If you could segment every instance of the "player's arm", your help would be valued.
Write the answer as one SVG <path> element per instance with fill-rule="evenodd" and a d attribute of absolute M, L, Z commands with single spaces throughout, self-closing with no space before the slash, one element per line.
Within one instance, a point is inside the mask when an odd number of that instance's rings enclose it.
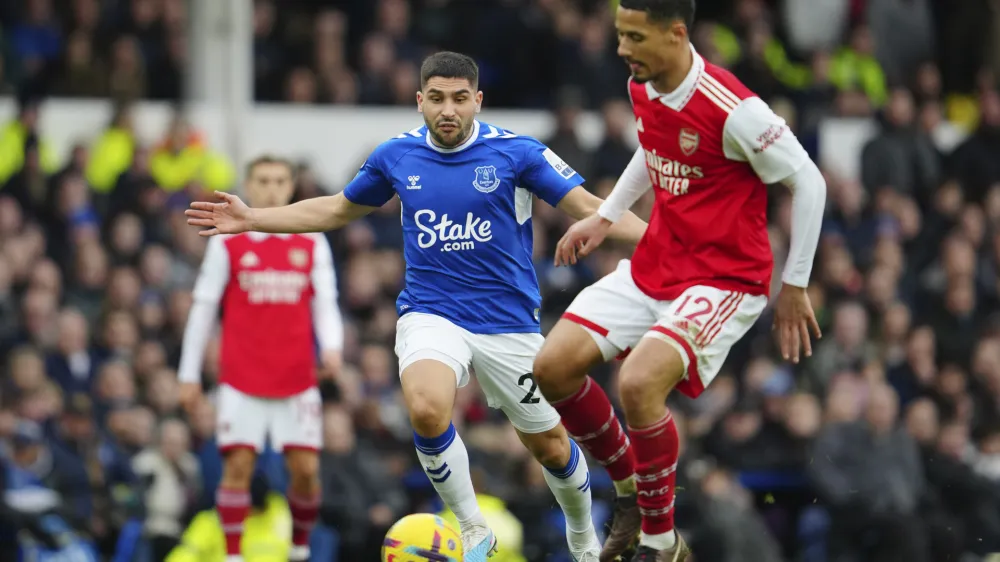
<path fill-rule="evenodd" d="M 250 230 L 269 233 L 301 233 L 322 232 L 342 228 L 351 222 L 376 210 L 377 206 L 362 205 L 351 201 L 343 192 L 336 195 L 318 197 L 301 201 L 287 206 L 267 208 L 253 208 L 250 212 Z"/>
<path fill-rule="evenodd" d="M 381 150 L 376 150 L 363 165 L 355 177 L 340 194 L 304 200 L 289 206 L 269 209 L 253 209 L 254 223 L 253 230 L 276 233 L 293 233 L 322 232 L 342 228 L 351 222 L 372 212 L 383 205 L 396 194 L 383 169 Z"/>
<path fill-rule="evenodd" d="M 806 292 L 819 239 L 826 200 L 826 182 L 821 173 L 782 118 L 778 116 L 760 98 L 750 98 L 743 101 L 728 117 L 724 130 L 724 149 L 727 157 L 748 162 L 765 184 L 781 183 L 791 190 L 793 199 L 790 248 L 782 278 L 783 286 L 775 306 L 775 329 L 778 334 L 783 357 L 797 363 L 801 346 L 806 356 L 811 356 L 810 328 L 817 337 L 822 336 Z"/>
<path fill-rule="evenodd" d="M 200 232 L 202 236 L 253 231 L 272 233 L 300 233 L 323 232 L 340 228 L 380 207 L 396 193 L 382 171 L 377 150 L 362 167 L 360 171 L 342 193 L 336 195 L 313 198 L 290 205 L 270 208 L 250 208 L 235 195 L 217 192 L 220 202 L 193 202 L 186 213 L 188 225 L 210 227 Z"/>
<path fill-rule="evenodd" d="M 604 201 L 581 186 L 577 186 L 568 192 L 559 203 L 557 207 L 570 216 L 578 220 L 582 220 L 597 213 Z M 633 244 L 637 244 L 644 234 L 648 225 L 630 211 L 626 211 L 621 215 L 620 220 L 614 223 L 609 230 L 609 235 L 613 238 Z"/>
<path fill-rule="evenodd" d="M 826 199 L 826 183 L 822 174 L 783 119 L 776 115 L 760 98 L 750 98 L 743 101 L 727 119 L 724 133 L 726 154 L 729 158 L 748 162 L 765 184 L 781 183 L 791 190 L 793 198 L 793 208 L 790 249 L 782 279 L 786 285 L 802 288 L 807 287 L 820 234 Z"/>
<path fill-rule="evenodd" d="M 616 183 L 608 197 L 599 207 L 596 212 L 601 218 L 614 225 L 608 233 L 613 232 L 615 227 L 619 227 L 619 222 L 623 225 L 635 216 L 629 211 L 643 195 L 649 191 L 651 184 L 646 166 L 645 152 L 640 146 L 635 153 Z"/>
<path fill-rule="evenodd" d="M 228 253 L 223 238 L 214 237 L 209 240 L 193 292 L 193 302 L 190 309 L 183 337 L 178 373 L 178 379 L 183 384 L 200 385 L 205 350 L 210 336 L 215 325 L 221 299 L 229 280 L 230 265 Z M 183 404 L 188 407 L 193 404 Z"/>
<path fill-rule="evenodd" d="M 785 284 L 804 288 L 808 285 L 820 234 L 826 199 L 826 182 L 818 167 L 809 159 L 803 166 L 779 182 L 792 191 L 792 213 L 790 246 L 782 279 Z"/>
<path fill-rule="evenodd" d="M 601 200 L 581 187 L 585 180 L 550 149 L 539 142 L 532 139 L 524 148 L 521 176 L 521 183 L 549 204 L 562 210 L 579 221 L 593 215 L 601 205 Z M 627 242 L 637 243 L 642 237 L 647 225 L 632 213 L 628 213 L 628 217 L 609 234 Z M 621 216 L 626 214 L 627 208 L 622 211 Z"/>
<path fill-rule="evenodd" d="M 632 231 L 631 220 L 634 216 L 629 210 L 651 187 L 645 161 L 645 152 L 639 148 L 623 172 L 609 196 L 596 210 L 593 214 L 571 226 L 556 246 L 555 265 L 573 265 L 581 258 L 586 256 L 601 244 L 606 236 L 621 230 Z M 643 223 L 643 233 L 638 233 L 640 240 L 645 230 L 645 223 Z"/>
<path fill-rule="evenodd" d="M 314 294 L 311 305 L 314 331 L 318 340 L 323 367 L 334 374 L 338 370 L 343 344 L 343 321 L 337 302 L 336 277 L 331 249 L 325 236 L 317 236 L 314 251 L 313 267 L 311 277 Z"/>

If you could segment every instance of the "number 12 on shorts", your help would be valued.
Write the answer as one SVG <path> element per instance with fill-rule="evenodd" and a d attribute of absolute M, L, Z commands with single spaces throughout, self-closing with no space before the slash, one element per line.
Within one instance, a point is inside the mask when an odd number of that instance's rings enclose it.
<path fill-rule="evenodd" d="M 745 295 L 734 291 L 722 291 L 715 289 L 705 288 L 715 293 L 709 296 L 694 294 L 685 294 L 673 308 L 673 315 L 675 319 L 675 327 L 685 332 L 689 329 L 687 322 L 694 324 L 698 332 L 698 336 L 694 339 L 697 345 L 703 346 L 710 342 L 721 330 L 723 325 L 728 320 L 736 313 Z M 719 300 L 718 305 L 710 296 Z"/>

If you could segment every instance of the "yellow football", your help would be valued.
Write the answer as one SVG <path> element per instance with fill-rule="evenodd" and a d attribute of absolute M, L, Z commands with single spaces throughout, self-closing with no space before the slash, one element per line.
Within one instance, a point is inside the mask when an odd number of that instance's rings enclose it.
<path fill-rule="evenodd" d="M 396 522 L 388 531 L 383 543 L 381 558 L 383 562 L 462 562 L 464 557 L 462 543 L 459 533 L 441 518 L 429 513 L 407 515 Z"/>

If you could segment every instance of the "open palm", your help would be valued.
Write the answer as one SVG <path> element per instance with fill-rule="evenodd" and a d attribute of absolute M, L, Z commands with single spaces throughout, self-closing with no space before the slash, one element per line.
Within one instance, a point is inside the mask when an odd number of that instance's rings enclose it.
<path fill-rule="evenodd" d="M 251 230 L 251 209 L 238 197 L 229 193 L 215 192 L 216 196 L 221 202 L 192 202 L 189 209 L 185 211 L 188 225 L 208 228 L 199 232 L 201 236 L 212 236 L 220 234 L 236 234 Z"/>

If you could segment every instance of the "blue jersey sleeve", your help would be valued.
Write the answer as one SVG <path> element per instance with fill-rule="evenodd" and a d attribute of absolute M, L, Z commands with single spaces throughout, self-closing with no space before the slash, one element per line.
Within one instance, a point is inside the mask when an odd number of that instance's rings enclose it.
<path fill-rule="evenodd" d="M 350 202 L 360 205 L 375 207 L 380 207 L 387 202 L 396 194 L 384 166 L 384 157 L 381 146 L 370 155 L 354 178 L 344 189 L 344 195 Z"/>
<path fill-rule="evenodd" d="M 520 153 L 521 160 L 520 167 L 520 178 L 521 186 L 529 190 L 555 208 L 565 195 L 575 187 L 583 184 L 585 180 L 553 151 L 540 142 L 534 139 L 527 138 L 524 148 Z"/>

